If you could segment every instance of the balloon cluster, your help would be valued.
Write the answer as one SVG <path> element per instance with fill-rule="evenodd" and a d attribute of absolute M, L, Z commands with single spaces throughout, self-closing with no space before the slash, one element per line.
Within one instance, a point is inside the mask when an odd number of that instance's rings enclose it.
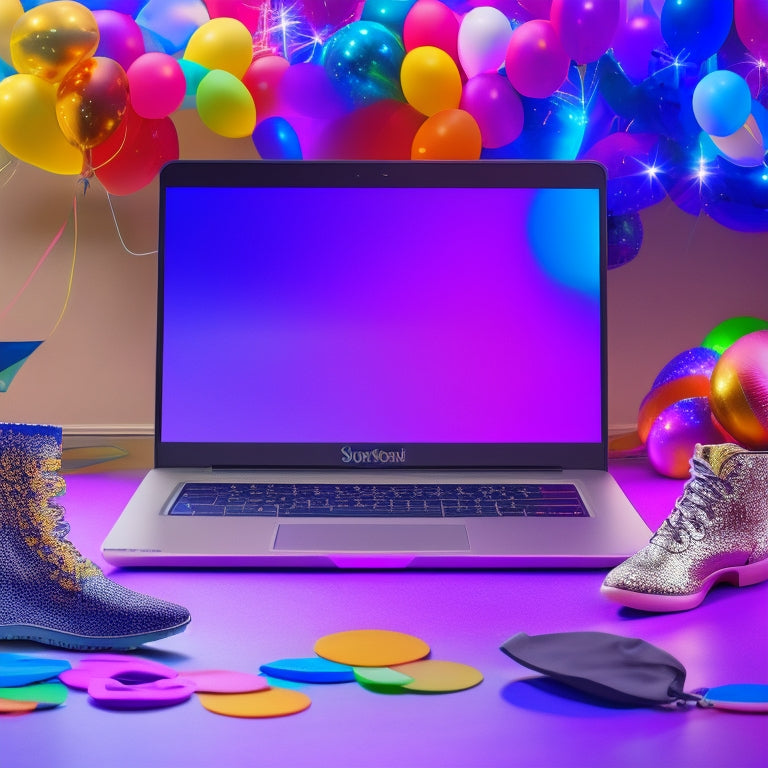
<path fill-rule="evenodd" d="M 94 172 L 110 193 L 127 194 L 147 184 L 165 161 L 179 156 L 174 112 L 194 108 L 211 131 L 230 138 L 252 137 L 256 156 L 267 158 L 476 159 L 481 158 L 594 159 L 608 169 L 611 267 L 629 261 L 640 250 L 642 228 L 638 211 L 668 196 L 683 210 L 694 215 L 704 212 L 734 230 L 768 231 L 768 172 L 765 161 L 768 135 L 768 5 L 764 0 L 493 0 L 482 6 L 475 0 L 95 0 L 46 2 L 0 0 L 0 145 L 17 158 L 59 174 Z"/>
<path fill-rule="evenodd" d="M 699 346 L 684 351 L 677 355 L 661 370 L 641 404 L 638 415 L 638 436 L 645 445 L 650 463 L 660 474 L 675 478 L 688 477 L 688 463 L 696 444 L 738 443 L 752 450 L 768 450 L 768 321 L 753 317 L 743 316 L 728 319 L 710 331 Z"/>

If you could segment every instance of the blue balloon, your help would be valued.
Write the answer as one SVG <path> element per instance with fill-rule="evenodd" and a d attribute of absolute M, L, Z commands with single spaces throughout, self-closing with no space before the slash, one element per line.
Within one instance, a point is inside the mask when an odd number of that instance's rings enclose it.
<path fill-rule="evenodd" d="M 277 160 L 302 160 L 302 152 L 298 136 L 288 121 L 282 117 L 276 116 L 265 119 L 257 124 L 252 137 L 254 145 L 262 159 Z"/>
<path fill-rule="evenodd" d="M 704 76 L 695 88 L 692 101 L 693 111 L 699 125 L 709 135 L 721 137 L 731 135 L 743 126 L 750 114 L 752 103 L 751 93 L 746 80 L 734 72 L 727 70 L 716 70 Z"/>
<path fill-rule="evenodd" d="M 329 38 L 323 49 L 323 65 L 335 86 L 353 106 L 358 107 L 386 99 L 405 101 L 400 86 L 400 69 L 405 55 L 405 51 L 401 38 L 381 23 L 369 21 L 356 21 L 340 29 Z"/>
<path fill-rule="evenodd" d="M 415 3 L 415 0 L 366 0 L 360 18 L 364 21 L 372 21 L 380 23 L 396 33 L 402 36 L 405 18 Z"/>
<path fill-rule="evenodd" d="M 674 55 L 684 61 L 691 60 L 699 63 L 717 53 L 728 37 L 733 22 L 734 6 L 732 0 L 670 0 L 663 5 L 660 18 L 662 36 Z"/>

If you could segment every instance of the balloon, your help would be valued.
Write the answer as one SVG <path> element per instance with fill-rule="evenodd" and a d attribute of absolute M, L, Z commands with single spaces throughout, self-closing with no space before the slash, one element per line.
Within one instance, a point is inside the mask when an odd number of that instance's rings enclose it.
<path fill-rule="evenodd" d="M 146 0 L 87 0 L 83 3 L 94 12 L 108 9 L 134 18 L 141 8 L 146 2 Z"/>
<path fill-rule="evenodd" d="M 129 101 L 127 76 L 122 67 L 114 60 L 103 57 L 92 57 L 72 68 L 58 86 L 56 106 L 57 119 L 63 134 L 74 144 L 83 149 L 89 149 L 101 143 L 115 131 L 126 113 Z"/>
<path fill-rule="evenodd" d="M 196 94 L 200 83 L 205 76 L 210 70 L 203 66 L 194 62 L 188 61 L 182 58 L 177 60 L 184 77 L 185 85 L 184 97 L 180 106 L 183 109 L 190 109 L 196 107 Z"/>
<path fill-rule="evenodd" d="M 506 74 L 511 83 L 520 94 L 532 98 L 545 98 L 553 94 L 567 78 L 570 64 L 570 57 L 565 51 L 551 22 L 547 20 L 532 20 L 521 25 L 514 30 L 509 43 L 505 59 Z"/>
<path fill-rule="evenodd" d="M 430 116 L 419 128 L 414 138 L 411 151 L 411 160 L 476 160 L 480 158 L 482 146 L 482 139 L 480 129 L 473 117 L 462 109 L 448 109 Z"/>
<path fill-rule="evenodd" d="M 524 120 L 523 106 L 517 93 L 504 76 L 496 73 L 481 73 L 468 80 L 464 87 L 459 106 L 473 116 L 478 124 L 481 132 L 483 147 L 492 148 L 501 147 L 515 140 L 522 132 Z"/>
<path fill-rule="evenodd" d="M 616 59 L 627 76 L 634 82 L 638 82 L 648 77 L 651 62 L 653 58 L 653 52 L 663 47 L 664 43 L 661 33 L 661 27 L 658 17 L 653 14 L 638 14 L 631 17 L 623 24 L 619 23 L 611 45 Z"/>
<path fill-rule="evenodd" d="M 736 316 L 727 319 L 717 325 L 707 334 L 702 342 L 701 346 L 712 350 L 720 355 L 740 338 L 750 333 L 760 330 L 768 330 L 768 320 L 750 316 Z"/>
<path fill-rule="evenodd" d="M 337 31 L 325 44 L 323 55 L 323 63 L 329 76 L 339 91 L 354 106 L 358 107 L 382 99 L 402 99 L 399 75 L 405 52 L 400 38 L 386 27 L 376 22 L 356 21 Z"/>
<path fill-rule="evenodd" d="M 647 441 L 651 428 L 658 417 L 663 411 L 675 403 L 685 399 L 696 397 L 708 397 L 710 389 L 709 375 L 697 374 L 691 374 L 676 378 L 652 389 L 642 401 L 638 412 L 637 427 L 638 436 L 643 443 Z"/>
<path fill-rule="evenodd" d="M 768 330 L 758 330 L 740 338 L 724 351 L 712 374 L 709 399 L 713 414 L 719 424 L 740 443 L 751 450 L 768 450 Z"/>
<path fill-rule="evenodd" d="M 723 435 L 713 422 L 708 397 L 692 397 L 678 401 L 662 411 L 650 429 L 646 445 L 649 461 L 656 471 L 665 476 L 682 479 L 689 476 L 689 462 L 696 444 L 717 444 L 723 442 Z"/>
<path fill-rule="evenodd" d="M 734 0 L 734 17 L 735 27 L 739 37 L 755 59 L 768 63 L 768 4 L 763 0 Z"/>
<path fill-rule="evenodd" d="M 318 64 L 306 63 L 298 63 L 287 68 L 281 78 L 279 86 L 280 102 L 284 108 L 306 116 L 326 119 L 335 117 L 347 110 L 345 102 L 330 80 L 324 67 Z"/>
<path fill-rule="evenodd" d="M 365 0 L 360 18 L 363 21 L 372 21 L 380 23 L 402 37 L 404 21 L 414 3 L 414 0 Z"/>
<path fill-rule="evenodd" d="M 703 376 L 709 379 L 716 364 L 720 357 L 720 353 L 703 345 L 698 347 L 691 348 L 676 355 L 664 366 L 653 382 L 651 389 L 655 389 L 671 381 L 688 376 Z M 764 327 L 768 327 L 767 322 Z"/>
<path fill-rule="evenodd" d="M 550 19 L 566 52 L 576 63 L 582 64 L 594 61 L 605 53 L 612 41 L 618 25 L 620 5 L 618 0 L 552 0 Z"/>
<path fill-rule="evenodd" d="M 221 17 L 212 19 L 201 26 L 193 33 L 185 49 L 184 58 L 202 65 L 212 70 L 222 70 L 230 73 L 239 79 L 243 77 L 251 63 L 253 56 L 253 43 L 251 34 L 245 25 L 235 19 Z"/>
<path fill-rule="evenodd" d="M 357 19 L 359 0 L 306 0 L 303 4 L 303 14 L 313 29 L 317 30 L 328 30 L 334 32 Z"/>
<path fill-rule="evenodd" d="M 763 166 L 766 152 L 765 140 L 754 117 L 750 114 L 744 125 L 732 134 L 727 136 L 711 136 L 711 140 L 721 153 L 734 164 L 745 167 L 758 167 Z"/>
<path fill-rule="evenodd" d="M 205 4 L 200 0 L 150 0 L 143 4 L 141 10 L 134 16 L 137 22 L 147 35 L 153 39 L 157 45 L 151 49 L 148 44 L 147 49 L 174 54 L 182 51 L 199 28 L 211 20 Z"/>
<path fill-rule="evenodd" d="M 317 150 L 320 157 L 331 159 L 383 160 L 410 160 L 414 137 L 426 118 L 407 103 L 389 99 L 375 102 L 348 113 L 329 123 L 320 136 Z"/>
<path fill-rule="evenodd" d="M 180 106 L 184 98 L 187 84 L 184 72 L 176 59 L 167 54 L 159 52 L 151 52 L 139 56 L 131 65 L 126 72 L 130 89 L 131 104 L 135 112 L 143 117 L 157 119 L 168 115 Z"/>
<path fill-rule="evenodd" d="M 144 188 L 155 178 L 165 163 L 179 158 L 179 144 L 175 125 L 170 117 L 158 119 L 146 119 L 139 116 L 130 107 L 117 131 L 104 142 L 91 150 L 91 160 L 96 176 L 108 192 L 115 195 L 127 195 Z"/>
<path fill-rule="evenodd" d="M 403 40 L 406 52 L 422 46 L 433 46 L 446 52 L 455 62 L 459 63 L 458 49 L 459 20 L 450 8 L 438 0 L 419 0 L 412 7 L 405 19 L 403 29 Z"/>
<path fill-rule="evenodd" d="M 240 0 L 204 0 L 211 19 L 221 17 L 229 17 L 239 21 L 253 34 L 258 30 L 263 22 L 266 11 L 264 6 L 256 3 L 244 2 Z"/>
<path fill-rule="evenodd" d="M 0 0 L 0 58 L 8 64 L 12 63 L 10 44 L 12 30 L 16 22 L 24 13 L 24 8 L 19 0 Z"/>
<path fill-rule="evenodd" d="M 66 0 L 60 0 L 40 5 L 26 12 L 15 24 L 11 32 L 10 48 L 12 63 L 19 73 L 36 75 L 51 82 L 59 82 L 71 68 L 94 54 L 99 43 L 99 31 L 96 19 L 91 11 L 79 3 Z"/>
<path fill-rule="evenodd" d="M 252 98 L 248 90 L 242 82 L 229 71 L 213 69 L 203 78 L 198 87 L 197 96 L 197 110 L 202 120 L 211 131 L 228 138 L 238 138 L 252 135 L 256 122 L 256 109 Z"/>
<path fill-rule="evenodd" d="M 703 130 L 712 136 L 729 136 L 743 126 L 750 114 L 752 105 L 751 92 L 745 80 L 737 74 L 728 70 L 715 70 L 702 78 L 694 90 L 692 104 L 695 117 Z"/>
<path fill-rule="evenodd" d="M 31 74 L 14 74 L 0 81 L 0 145 L 20 160 L 53 173 L 65 175 L 79 174 L 83 166 L 83 154 L 67 140 L 60 129 L 56 114 L 57 86 Z"/>
<path fill-rule="evenodd" d="M 422 113 L 428 116 L 444 110 L 458 108 L 462 91 L 461 77 L 455 62 L 446 52 L 431 46 L 422 46 L 406 53 L 404 57 L 400 74 L 402 91 L 408 103 Z"/>
<path fill-rule="evenodd" d="M 716 53 L 728 37 L 733 20 L 733 2 L 720 0 L 675 0 L 671 2 L 665 2 L 661 14 L 661 31 L 663 37 L 673 54 L 682 61 L 701 62 Z"/>
<path fill-rule="evenodd" d="M 93 14 L 97 21 L 100 35 L 99 42 L 95 55 L 115 59 L 126 71 L 136 58 L 145 52 L 145 45 L 141 29 L 134 19 L 127 15 L 110 10 L 96 10 Z"/>
<path fill-rule="evenodd" d="M 482 72 L 497 71 L 503 65 L 505 55 L 512 33 L 510 20 L 499 10 L 489 5 L 471 9 L 461 20 L 458 36 L 458 51 L 460 63 L 468 78 Z"/>
<path fill-rule="evenodd" d="M 298 136 L 288 121 L 284 118 L 275 116 L 262 121 L 256 127 L 253 134 L 254 145 L 261 158 L 277 160 L 302 160 L 302 154 Z"/>
<path fill-rule="evenodd" d="M 280 56 L 272 55 L 267 55 L 255 59 L 249 67 L 242 79 L 243 84 L 247 87 L 253 99 L 259 119 L 263 119 L 269 116 L 276 115 L 279 108 L 279 84 L 290 66 L 288 60 Z"/>

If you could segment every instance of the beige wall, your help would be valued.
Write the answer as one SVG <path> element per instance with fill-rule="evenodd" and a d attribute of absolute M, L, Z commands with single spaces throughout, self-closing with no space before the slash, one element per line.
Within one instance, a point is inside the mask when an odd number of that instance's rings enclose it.
<path fill-rule="evenodd" d="M 0 312 L 16 294 L 70 213 L 77 194 L 78 241 L 71 299 L 57 331 L 25 364 L 6 393 L 0 393 L 0 420 L 60 424 L 74 432 L 140 432 L 151 429 L 153 416 L 154 330 L 156 291 L 156 255 L 131 255 L 121 244 L 105 192 L 96 181 L 84 196 L 82 185 L 70 177 L 59 177 L 19 163 L 13 176 L 5 170 L 0 177 Z M 632 262 L 609 272 L 609 425 L 617 432 L 633 426 L 641 399 L 663 365 L 682 350 L 698 345 L 712 326 L 732 315 L 749 314 L 768 318 L 768 234 L 733 232 L 704 217 L 690 217 L 666 201 L 643 213 L 645 234 L 641 254 Z M 46 338 L 63 305 L 73 253 L 74 222 L 70 219 L 66 232 L 23 296 L 0 324 L 0 340 Z M 133 195 L 112 198 L 119 230 L 129 250 L 142 254 L 156 249 L 156 188 L 155 184 Z M 257 157 L 249 140 L 226 140 L 209 133 L 191 112 L 178 117 L 182 157 Z M 566 382 L 576 371 L 563 373 Z"/>

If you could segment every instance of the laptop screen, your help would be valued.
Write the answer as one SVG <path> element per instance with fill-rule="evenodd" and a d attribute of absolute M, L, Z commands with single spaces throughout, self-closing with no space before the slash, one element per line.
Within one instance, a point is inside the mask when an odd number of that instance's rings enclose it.
<path fill-rule="evenodd" d="M 157 415 L 157 459 L 159 466 L 374 466 L 604 466 L 604 339 L 605 202 L 603 168 L 592 163 L 524 162 L 431 163 L 257 162 L 181 162 L 168 165 L 161 176 L 160 280 Z"/>

